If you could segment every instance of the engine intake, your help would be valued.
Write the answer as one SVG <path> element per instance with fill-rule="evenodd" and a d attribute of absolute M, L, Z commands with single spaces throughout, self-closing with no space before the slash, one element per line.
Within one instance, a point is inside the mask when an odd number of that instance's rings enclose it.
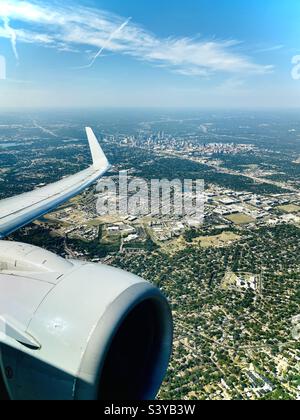
<path fill-rule="evenodd" d="M 0 271 L 0 313 L 10 321 L 10 334 L 0 331 L 0 370 L 2 374 L 2 393 L 0 379 L 0 393 L 5 397 L 4 389 L 10 399 L 25 400 L 141 400 L 154 399 L 162 383 L 169 361 L 172 344 L 172 319 L 168 303 L 159 290 L 138 277 L 123 271 L 102 265 L 85 263 L 78 261 L 66 261 L 52 254 L 34 247 L 21 244 L 14 244 L 18 247 L 21 271 L 12 269 L 19 264 L 13 264 Z M 10 255 L 16 253 L 11 248 Z M 34 255 L 40 257 L 36 262 Z"/>

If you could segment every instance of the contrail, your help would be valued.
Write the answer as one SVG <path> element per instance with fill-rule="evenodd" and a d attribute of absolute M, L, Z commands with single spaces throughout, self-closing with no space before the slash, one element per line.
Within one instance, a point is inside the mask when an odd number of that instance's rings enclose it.
<path fill-rule="evenodd" d="M 91 68 L 94 64 L 95 62 L 103 52 L 116 35 L 124 29 L 129 23 L 132 18 L 130 17 L 119 27 L 114 31 L 111 34 L 107 40 L 102 47 L 93 58 L 91 62 L 87 65 L 85 66 L 79 67 L 80 69 L 87 68 Z"/>
<path fill-rule="evenodd" d="M 9 18 L 6 16 L 7 17 L 3 17 L 4 27 L 4 28 L 8 33 L 10 36 L 12 48 L 16 59 L 19 63 L 19 55 L 17 49 L 17 36 L 15 31 L 12 27 L 11 29 Z"/>

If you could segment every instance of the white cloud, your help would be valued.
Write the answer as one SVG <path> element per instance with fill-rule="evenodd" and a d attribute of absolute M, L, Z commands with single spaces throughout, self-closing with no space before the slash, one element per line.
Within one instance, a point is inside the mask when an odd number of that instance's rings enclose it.
<path fill-rule="evenodd" d="M 10 21 L 8 16 L 3 16 L 4 29 L 7 34 L 10 37 L 11 41 L 12 49 L 14 53 L 16 60 L 19 61 L 19 57 L 17 49 L 17 44 L 16 46 L 17 40 L 17 36 L 15 31 L 10 25 Z"/>
<path fill-rule="evenodd" d="M 1 0 L 0 17 L 8 22 L 16 21 L 18 28 L 22 27 L 22 23 L 30 24 L 30 29 L 14 29 L 14 37 L 12 39 L 11 26 L 0 28 L 0 37 L 6 37 L 12 40 L 16 52 L 16 41 L 30 43 L 36 43 L 49 47 L 54 47 L 63 51 L 72 51 L 81 46 L 96 49 L 102 53 L 104 49 L 108 51 L 131 56 L 139 60 L 150 62 L 156 65 L 166 67 L 181 74 L 195 76 L 207 76 L 216 72 L 222 72 L 232 74 L 264 74 L 272 71 L 272 66 L 257 64 L 249 57 L 240 53 L 241 47 L 235 40 L 205 40 L 189 38 L 167 38 L 161 39 L 138 25 L 128 21 L 124 24 L 125 19 L 108 12 L 79 6 L 73 7 L 54 2 L 41 4 L 32 0 Z"/>
<path fill-rule="evenodd" d="M 280 44 L 281 45 L 277 45 L 261 48 L 254 52 L 259 53 L 265 53 L 279 51 L 284 49 L 285 47 L 284 45 Z"/>

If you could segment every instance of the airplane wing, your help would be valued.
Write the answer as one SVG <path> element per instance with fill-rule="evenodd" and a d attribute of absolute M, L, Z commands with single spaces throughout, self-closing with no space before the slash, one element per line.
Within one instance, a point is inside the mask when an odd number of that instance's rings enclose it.
<path fill-rule="evenodd" d="M 110 165 L 91 128 L 86 128 L 87 135 L 94 164 L 87 169 L 54 183 L 27 193 L 0 201 L 0 239 L 1 239 L 13 232 L 55 209 L 90 186 L 95 182 L 109 170 Z"/>

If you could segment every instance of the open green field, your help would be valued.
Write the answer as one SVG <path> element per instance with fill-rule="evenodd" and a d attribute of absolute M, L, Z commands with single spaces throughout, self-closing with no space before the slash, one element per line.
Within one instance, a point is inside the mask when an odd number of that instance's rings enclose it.
<path fill-rule="evenodd" d="M 240 236 L 236 235 L 235 233 L 229 232 L 222 232 L 221 234 L 212 236 L 199 237 L 195 239 L 194 238 L 193 244 L 197 244 L 204 248 L 219 247 L 227 246 L 232 244 L 232 243 L 237 241 L 240 240 Z"/>
<path fill-rule="evenodd" d="M 292 204 L 288 204 L 290 205 L 285 205 L 277 207 L 279 210 L 285 213 L 296 213 L 300 212 L 300 206 Z"/>
<path fill-rule="evenodd" d="M 237 225 L 240 225 L 247 224 L 255 222 L 255 219 L 245 214 L 241 213 L 236 213 L 238 214 L 234 214 L 227 216 L 226 215 L 226 219 L 232 222 Z"/>

